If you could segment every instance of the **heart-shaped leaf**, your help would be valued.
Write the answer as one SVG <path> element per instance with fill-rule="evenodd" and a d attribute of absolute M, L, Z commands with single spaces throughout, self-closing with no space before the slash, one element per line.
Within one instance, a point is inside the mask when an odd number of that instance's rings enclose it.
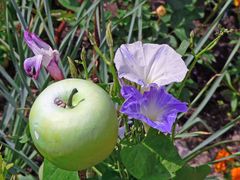
<path fill-rule="evenodd" d="M 80 179 L 78 175 L 78 172 L 76 171 L 69 171 L 61 169 L 52 164 L 47 160 L 45 158 L 44 162 L 43 173 L 43 180 L 48 180 L 53 179 L 53 180 L 57 179 L 66 180 L 78 180 Z"/>

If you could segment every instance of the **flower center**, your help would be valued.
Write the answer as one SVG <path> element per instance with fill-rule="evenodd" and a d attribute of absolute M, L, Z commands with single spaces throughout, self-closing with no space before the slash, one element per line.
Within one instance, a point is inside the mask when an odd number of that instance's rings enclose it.
<path fill-rule="evenodd" d="M 151 120 L 154 121 L 156 121 L 158 118 L 163 112 L 163 110 L 158 108 L 157 107 L 155 103 L 153 102 L 149 102 L 149 104 L 141 106 L 141 113 Z"/>

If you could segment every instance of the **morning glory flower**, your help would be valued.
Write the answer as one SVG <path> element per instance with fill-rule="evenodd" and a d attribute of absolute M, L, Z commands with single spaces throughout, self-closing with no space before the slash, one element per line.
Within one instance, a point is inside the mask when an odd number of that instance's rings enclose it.
<path fill-rule="evenodd" d="M 121 95 L 125 98 L 125 102 L 123 104 L 120 111 L 125 114 L 130 118 L 133 118 L 141 121 L 145 123 L 151 127 L 159 130 L 164 133 L 171 133 L 172 126 L 176 119 L 177 114 L 180 112 L 187 112 L 187 104 L 178 100 L 171 95 L 167 93 L 163 87 L 159 87 L 156 85 L 150 85 L 150 89 L 141 94 L 138 90 L 131 86 L 123 86 L 121 90 Z"/>
<path fill-rule="evenodd" d="M 119 78 L 124 78 L 128 80 L 136 83 L 142 86 L 147 86 L 153 83 L 159 86 L 163 86 L 169 84 L 173 82 L 181 82 L 184 78 L 188 70 L 185 64 L 180 55 L 173 49 L 169 46 L 165 44 L 160 45 L 147 43 L 148 44 L 143 44 L 139 41 L 131 44 L 124 44 L 120 46 L 117 51 L 114 58 L 114 62 L 117 70 Z"/>
<path fill-rule="evenodd" d="M 60 59 L 59 52 L 56 50 L 54 50 L 46 43 L 33 33 L 27 32 L 29 31 L 24 31 L 24 39 L 27 44 L 29 47 L 33 52 L 35 56 L 25 59 L 24 64 L 24 69 L 27 74 L 35 79 L 37 79 L 39 75 L 41 67 L 44 66 L 54 80 L 60 80 L 64 79 L 63 73 L 62 72 L 58 65 L 58 63 Z"/>

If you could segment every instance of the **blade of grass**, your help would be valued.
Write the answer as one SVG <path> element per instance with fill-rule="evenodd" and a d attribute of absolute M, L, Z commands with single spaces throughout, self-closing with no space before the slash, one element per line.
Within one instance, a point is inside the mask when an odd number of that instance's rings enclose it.
<path fill-rule="evenodd" d="M 233 120 L 226 125 L 224 127 L 217 131 L 201 143 L 191 151 L 184 157 L 184 160 L 188 161 L 187 160 L 191 157 L 192 159 L 193 153 L 195 157 L 195 153 L 196 155 L 199 150 L 200 150 L 213 141 L 222 135 L 235 126 L 238 121 L 240 121 L 240 116 L 239 116 Z"/>
<path fill-rule="evenodd" d="M 10 49 L 10 56 L 13 62 L 14 62 L 13 64 L 17 73 L 16 72 L 16 77 L 19 77 L 21 81 L 24 86 L 28 91 L 31 96 L 32 96 L 32 94 L 31 90 L 26 82 L 26 77 L 24 76 L 23 67 L 20 67 L 18 64 L 18 60 L 14 55 L 14 40 L 12 38 L 11 29 L 15 35 L 18 33 L 15 30 L 12 18 L 10 13 L 9 12 L 8 7 L 6 10 L 6 20 L 7 28 L 6 29 L 7 34 L 7 38 Z M 14 37 L 17 39 L 15 39 L 18 46 L 19 48 L 19 38 L 16 36 Z M 22 58 L 24 57 L 20 56 L 20 60 Z M 21 64 L 23 64 L 23 59 L 22 62 Z M 11 22 L 9 23 L 7 23 L 7 22 Z"/>
<path fill-rule="evenodd" d="M 214 20 L 209 27 L 206 32 L 197 44 L 193 51 L 196 55 L 201 49 L 207 41 L 219 23 L 219 22 L 223 16 L 226 10 L 231 3 L 232 2 L 231 0 L 227 0 L 227 1 L 224 5 L 220 11 L 218 15 Z M 187 59 L 185 60 L 185 64 L 188 66 L 192 61 L 194 58 L 194 56 L 193 55 L 189 55 Z M 172 84 L 171 84 L 167 86 L 167 90 L 168 90 L 174 85 Z"/>
<path fill-rule="evenodd" d="M 28 11 L 27 12 L 26 18 L 27 16 L 26 20 L 28 21 L 25 23 L 29 24 L 30 22 L 32 12 L 33 4 L 34 3 L 30 2 L 29 3 L 27 7 Z"/>
<path fill-rule="evenodd" d="M 189 162 L 191 160 L 195 157 L 202 153 L 211 149 L 218 146 L 222 146 L 226 144 L 240 142 L 240 140 L 223 140 L 225 141 L 221 141 L 211 145 L 207 146 L 206 146 L 199 151 L 198 151 L 191 156 L 190 156 L 184 160 L 186 161 L 184 162 Z"/>
<path fill-rule="evenodd" d="M 13 116 L 15 109 L 11 104 L 11 103 L 8 102 L 5 106 L 2 117 L 1 124 L 1 130 L 5 131 L 5 130 L 7 127 L 12 117 L 13 118 L 12 114 Z"/>
<path fill-rule="evenodd" d="M 226 157 L 221 158 L 208 163 L 209 164 L 211 164 L 223 161 L 231 159 L 238 157 L 239 159 L 240 155 L 240 152 L 238 152 L 233 154 L 232 154 Z"/>
<path fill-rule="evenodd" d="M 19 92 L 20 90 L 18 86 L 15 82 L 9 75 L 4 68 L 0 65 L 0 72 L 3 77 L 7 80 L 9 84 L 13 87 Z"/>
<path fill-rule="evenodd" d="M 73 36 L 74 38 L 75 32 L 76 32 L 79 25 L 82 20 L 85 19 L 86 16 L 88 16 L 90 12 L 94 11 L 94 10 L 98 4 L 99 2 L 100 4 L 100 0 L 96 0 L 98 1 L 94 1 L 90 7 L 89 7 L 85 13 L 83 13 L 84 9 L 85 9 L 88 2 L 87 1 L 83 1 L 83 4 L 82 2 L 81 7 L 79 11 L 77 16 L 77 20 L 76 22 L 69 31 L 68 33 L 62 41 L 60 45 L 59 50 L 62 53 L 64 49 L 64 47 L 65 47 L 70 44 L 72 44 Z M 71 36 L 72 38 L 69 41 L 69 39 Z"/>
<path fill-rule="evenodd" d="M 142 41 L 142 6 L 140 6 L 138 10 L 138 40 L 141 41 Z"/>
<path fill-rule="evenodd" d="M 8 91 L 4 89 L 4 85 L 0 84 L 0 93 L 12 106 L 16 108 L 17 106 L 13 97 L 12 97 L 10 93 L 8 93 Z"/>
<path fill-rule="evenodd" d="M 226 11 L 226 10 L 228 7 L 232 2 L 232 0 L 227 0 L 226 2 L 220 11 L 218 15 L 211 24 L 206 32 L 206 33 L 202 38 L 197 44 L 197 45 L 194 49 L 195 54 L 197 54 L 201 49 L 207 41 L 212 33 L 219 23 L 219 22 L 223 16 Z M 186 59 L 185 63 L 188 65 L 190 64 L 194 57 L 192 55 L 190 56 Z"/>
<path fill-rule="evenodd" d="M 235 46 L 228 58 L 220 74 L 222 74 L 218 77 L 217 77 L 213 84 L 207 93 L 205 97 L 201 103 L 199 105 L 195 111 L 187 121 L 184 125 L 180 132 L 181 133 L 187 130 L 195 119 L 203 109 L 209 101 L 212 96 L 220 84 L 222 80 L 225 75 L 227 69 L 234 56 L 238 50 L 240 46 L 240 38 L 238 42 Z"/>
<path fill-rule="evenodd" d="M 105 12 L 104 7 L 104 1 L 101 1 L 100 5 L 99 3 L 99 8 L 100 12 L 98 16 L 98 14 L 96 14 L 97 18 L 96 16 L 97 21 L 101 22 L 99 27 L 98 28 L 100 31 L 101 35 L 99 37 L 100 44 L 99 42 L 100 45 L 103 39 L 106 35 L 106 19 L 104 13 Z M 99 72 L 100 75 L 99 75 L 102 80 L 102 82 L 107 83 L 109 82 L 108 68 L 106 64 L 104 63 L 100 63 Z M 105 43 L 103 47 L 102 45 L 101 51 L 102 50 L 104 54 L 109 53 L 110 53 L 110 51 L 109 47 L 105 46 L 107 45 Z"/>
<path fill-rule="evenodd" d="M 22 7 L 22 11 L 21 11 L 23 18 L 25 13 L 25 8 L 24 8 L 26 5 L 26 0 L 22 0 L 21 7 Z"/>
<path fill-rule="evenodd" d="M 30 166 L 34 172 L 38 174 L 38 171 L 39 167 L 31 160 L 24 154 L 20 151 L 17 150 L 13 147 L 1 141 L 0 140 L 0 144 L 1 144 L 12 151 L 13 152 L 17 154 L 18 156 L 24 160 L 24 162 Z"/>
<path fill-rule="evenodd" d="M 195 131 L 197 132 L 185 133 L 179 134 L 175 136 L 175 139 L 180 139 L 185 138 L 196 137 L 201 135 L 205 135 L 205 136 L 210 134 L 208 132 L 200 131 Z"/>
<path fill-rule="evenodd" d="M 131 23 L 130 24 L 128 36 L 127 41 L 127 43 L 130 43 L 131 39 L 134 26 L 136 18 L 138 11 L 134 11 L 134 13 L 132 15 Z M 139 3 L 139 0 L 136 0 L 135 3 L 134 7 L 137 7 Z"/>
<path fill-rule="evenodd" d="M 67 46 L 67 48 L 64 52 L 64 55 L 62 59 L 64 60 L 63 63 L 63 64 L 65 63 L 66 65 L 67 61 L 67 56 L 69 56 L 69 55 L 74 43 L 73 42 L 75 35 L 78 29 L 78 27 L 76 27 L 72 29 L 74 31 L 69 31 L 67 35 L 62 41 L 60 45 L 60 46 L 59 50 L 61 54 L 66 46 Z M 83 3 L 77 15 L 77 18 L 78 20 L 81 16 L 87 4 L 87 2 Z M 81 19 L 84 20 L 84 18 Z M 69 40 L 69 41 L 66 40 L 70 39 Z"/>
<path fill-rule="evenodd" d="M 36 0 L 33 0 L 33 3 L 35 7 L 35 9 L 43 25 L 47 35 L 51 43 L 51 45 L 55 48 L 53 49 L 57 49 L 57 46 L 54 39 L 54 35 L 50 32 L 50 30 L 46 24 L 41 12 L 41 7 L 34 1 Z"/>
<path fill-rule="evenodd" d="M 44 5 L 45 13 L 47 16 L 48 25 L 49 31 L 52 37 L 54 37 L 54 31 L 52 19 L 50 11 L 49 2 L 48 0 L 44 0 L 43 3 L 44 1 Z"/>
<path fill-rule="evenodd" d="M 116 29 L 118 25 L 118 24 L 122 22 L 122 20 L 123 20 L 134 13 L 134 12 L 138 10 L 138 8 L 142 6 L 143 4 L 147 2 L 147 0 L 142 1 L 139 5 L 138 5 L 132 9 L 125 15 L 122 17 L 116 22 L 114 24 L 112 27 L 111 33 L 112 31 L 113 33 L 114 29 Z M 106 40 L 106 36 L 104 37 L 103 38 L 103 39 L 100 45 L 100 47 L 104 44 Z"/>
<path fill-rule="evenodd" d="M 16 12 L 18 18 L 24 30 L 28 29 L 27 28 L 27 24 L 22 15 L 20 10 L 19 9 L 17 4 L 15 0 L 10 0 Z"/>

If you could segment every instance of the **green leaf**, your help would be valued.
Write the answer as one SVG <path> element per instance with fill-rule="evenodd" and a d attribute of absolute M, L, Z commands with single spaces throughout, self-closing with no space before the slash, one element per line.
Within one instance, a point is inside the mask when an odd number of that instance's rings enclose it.
<path fill-rule="evenodd" d="M 72 78 L 77 78 L 79 76 L 78 73 L 78 72 L 73 60 L 69 57 L 67 57 L 69 65 L 70 73 Z"/>
<path fill-rule="evenodd" d="M 76 12 L 78 11 L 81 4 L 77 1 L 75 0 L 59 0 L 58 2 L 64 7 L 68 9 L 72 10 Z"/>
<path fill-rule="evenodd" d="M 20 141 L 19 142 L 23 144 L 24 144 L 30 141 L 31 139 L 30 131 L 29 128 L 29 124 L 27 124 L 27 125 L 22 136 L 20 137 Z"/>
<path fill-rule="evenodd" d="M 238 104 L 238 98 L 236 93 L 232 93 L 231 102 L 231 108 L 232 112 L 235 112 L 237 108 Z"/>
<path fill-rule="evenodd" d="M 208 175 L 211 171 L 210 167 L 207 165 L 202 165 L 204 166 L 200 166 L 195 168 L 189 166 L 185 166 L 178 171 L 177 170 L 176 177 L 172 180 L 185 180 L 187 177 L 187 179 L 202 180 Z"/>
<path fill-rule="evenodd" d="M 47 180 L 51 179 L 55 180 L 59 179 L 64 180 L 79 180 L 78 173 L 77 171 L 69 171 L 58 168 L 52 164 L 47 160 L 45 158 L 44 162 L 43 173 L 43 180 Z"/>
<path fill-rule="evenodd" d="M 32 175 L 22 176 L 24 175 L 18 175 L 17 178 L 19 180 L 36 180 Z"/>
<path fill-rule="evenodd" d="M 155 179 L 157 180 L 161 176 L 163 180 L 165 179 L 169 179 L 171 177 L 167 170 L 161 163 L 156 153 L 153 153 L 150 149 L 145 147 L 144 145 L 140 143 L 141 144 L 136 145 L 136 146 L 124 148 L 121 152 L 121 158 L 128 171 L 135 177 L 139 179 Z"/>
<path fill-rule="evenodd" d="M 180 169 L 182 167 L 183 163 L 183 162 L 171 140 L 169 136 L 164 135 L 156 130 L 151 128 L 149 131 L 147 136 L 144 141 L 144 145 L 156 152 L 160 158 L 161 163 L 163 164 L 165 168 L 169 171 L 171 175 L 174 175 L 176 171 Z"/>
<path fill-rule="evenodd" d="M 190 44 L 189 41 L 185 40 L 183 40 L 180 45 L 178 49 L 176 51 L 183 56 L 186 52 Z"/>
<path fill-rule="evenodd" d="M 174 31 L 176 35 L 181 41 L 188 39 L 186 33 L 185 29 L 183 28 L 178 28 Z"/>
<path fill-rule="evenodd" d="M 121 180 L 121 178 L 119 177 L 117 172 L 113 171 L 108 171 L 104 173 L 102 177 L 103 180 L 105 179 L 108 180 Z"/>
<path fill-rule="evenodd" d="M 175 176 L 176 171 L 177 171 L 183 166 L 183 162 L 169 137 L 164 135 L 153 129 L 150 129 L 147 136 L 144 141 L 138 144 L 131 147 L 124 147 L 120 153 L 120 155 L 123 163 L 129 172 L 135 177 L 139 179 L 159 179 L 160 176 L 164 180 Z"/>

